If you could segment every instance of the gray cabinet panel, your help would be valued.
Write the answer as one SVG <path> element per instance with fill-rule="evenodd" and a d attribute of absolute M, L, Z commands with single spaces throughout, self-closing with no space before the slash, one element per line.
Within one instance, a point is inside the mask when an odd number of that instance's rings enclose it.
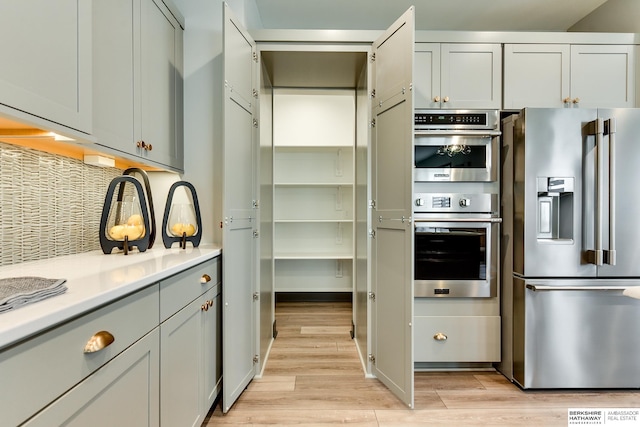
<path fill-rule="evenodd" d="M 157 0 L 94 0 L 93 17 L 93 51 L 94 133 L 100 145 L 131 158 L 146 163 L 159 164 L 181 171 L 183 166 L 183 31 L 180 24 L 164 2 Z"/>
<path fill-rule="evenodd" d="M 92 426 L 159 426 L 159 409 L 158 405 L 159 379 L 157 374 L 159 363 L 159 332 L 156 328 L 106 365 L 76 386 L 24 425 L 27 426 Z"/>
<path fill-rule="evenodd" d="M 22 112 L 60 124 L 87 134 L 91 134 L 91 6 L 91 2 L 80 0 L 63 0 L 52 2 L 48 0 L 30 0 L 26 1 L 3 1 L 1 5 L 0 22 L 0 38 L 3 42 L 0 51 L 3 65 L 0 69 L 0 104 Z"/>
<path fill-rule="evenodd" d="M 412 263 L 413 227 L 411 221 L 412 210 L 413 132 L 413 94 L 411 90 L 414 42 L 414 11 L 413 6 L 385 32 L 373 45 L 375 60 L 372 71 L 376 96 L 371 109 L 376 124 L 372 129 L 372 193 L 373 197 L 372 224 L 374 235 L 372 242 L 372 271 L 371 286 L 375 299 L 372 304 L 372 372 L 409 407 L 413 407 L 413 353 L 411 324 L 413 319 L 413 294 Z"/>
<path fill-rule="evenodd" d="M 222 410 L 226 413 L 254 376 L 254 358 L 257 354 L 256 322 L 258 305 L 254 298 L 258 273 L 257 260 L 259 239 L 253 234 L 258 229 L 256 202 L 258 169 L 257 154 L 257 135 L 256 102 L 253 97 L 254 77 L 257 73 L 257 63 L 253 59 L 256 52 L 255 44 L 225 3 L 223 4 L 224 16 L 223 48 L 225 86 L 223 132 L 223 229 L 222 233 L 224 253 L 222 270 L 225 287 L 223 291 L 223 361 L 223 385 Z"/>

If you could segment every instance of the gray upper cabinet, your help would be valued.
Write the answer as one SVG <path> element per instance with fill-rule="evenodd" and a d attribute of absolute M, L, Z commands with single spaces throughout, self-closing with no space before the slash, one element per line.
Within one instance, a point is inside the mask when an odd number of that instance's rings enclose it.
<path fill-rule="evenodd" d="M 442 109 L 472 109 L 493 108 L 497 109 L 501 108 L 502 64 L 501 45 L 497 43 L 487 44 L 441 43 L 416 43 L 415 50 L 414 80 L 415 108 Z"/>
<path fill-rule="evenodd" d="M 635 103 L 635 64 L 634 47 L 629 45 L 512 44 L 504 44 L 504 109 L 518 109 L 526 107 L 581 107 L 585 108 L 602 107 L 633 107 Z"/>
<path fill-rule="evenodd" d="M 91 95 L 91 3 L 83 0 L 33 0 L 23 1 L 1 0 L 0 5 L 0 38 L 3 42 L 0 51 L 3 65 L 0 69 L 0 112 L 22 120 L 26 119 L 47 128 L 46 120 L 86 134 L 91 134 L 92 107 Z"/>
<path fill-rule="evenodd" d="M 138 161 L 179 171 L 183 171 L 183 32 L 180 15 L 160 0 L 93 0 L 93 69 L 94 133 L 100 145 Z"/>

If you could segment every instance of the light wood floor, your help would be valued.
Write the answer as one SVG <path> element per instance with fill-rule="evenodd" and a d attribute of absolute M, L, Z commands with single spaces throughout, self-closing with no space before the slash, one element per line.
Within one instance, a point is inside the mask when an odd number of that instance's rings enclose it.
<path fill-rule="evenodd" d="M 275 309 L 279 334 L 272 347 L 263 377 L 254 380 L 228 413 L 223 415 L 218 404 L 203 426 L 238 424 L 253 425 L 301 425 L 346 424 L 358 426 L 524 426 L 567 426 L 567 408 L 640 408 L 640 391 L 633 390 L 591 391 L 523 391 L 496 372 L 432 373 L 415 373 L 415 409 L 409 410 L 376 379 L 365 379 L 354 341 L 350 339 L 351 304 L 346 303 L 279 303 Z"/>

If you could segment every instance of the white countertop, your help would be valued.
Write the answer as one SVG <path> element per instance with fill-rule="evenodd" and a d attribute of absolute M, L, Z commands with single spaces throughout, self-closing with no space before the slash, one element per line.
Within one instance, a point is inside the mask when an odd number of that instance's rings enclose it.
<path fill-rule="evenodd" d="M 144 252 L 131 251 L 127 256 L 120 253 L 106 255 L 99 251 L 58 257 L 50 259 L 0 267 L 0 278 L 35 276 L 54 279 L 65 279 L 68 289 L 65 293 L 0 314 L 0 349 L 25 338 L 157 282 L 165 278 L 220 255 L 222 251 L 218 246 L 202 245 L 197 248 L 189 247 L 185 250 L 177 248 L 166 249 L 160 245 Z"/>

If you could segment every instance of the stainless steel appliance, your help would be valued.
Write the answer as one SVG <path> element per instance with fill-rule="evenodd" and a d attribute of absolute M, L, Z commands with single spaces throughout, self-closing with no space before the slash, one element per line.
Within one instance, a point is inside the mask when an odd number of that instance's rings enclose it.
<path fill-rule="evenodd" d="M 414 224 L 415 229 L 414 250 L 414 293 L 416 297 L 495 297 L 497 293 L 497 267 L 499 232 L 498 199 L 497 194 L 433 193 L 415 193 Z"/>
<path fill-rule="evenodd" d="M 636 196 L 640 179 L 640 109 L 523 109 L 513 122 L 513 135 L 505 137 L 506 151 L 514 156 L 503 167 L 503 192 L 505 203 L 512 203 L 513 217 L 505 217 L 503 241 L 513 242 L 512 252 L 505 254 L 503 266 L 513 265 L 512 272 L 504 271 L 503 290 L 504 302 L 502 314 L 510 324 L 503 336 L 503 372 L 524 388 L 640 388 L 640 301 L 623 294 L 640 286 L 640 226 L 640 203 Z"/>
<path fill-rule="evenodd" d="M 421 182 L 455 181 L 480 182 L 496 181 L 498 164 L 499 115 L 497 110 L 460 110 L 456 111 L 424 110 L 415 110 L 414 120 L 415 124 L 415 136 L 414 141 L 415 157 L 414 181 Z"/>

